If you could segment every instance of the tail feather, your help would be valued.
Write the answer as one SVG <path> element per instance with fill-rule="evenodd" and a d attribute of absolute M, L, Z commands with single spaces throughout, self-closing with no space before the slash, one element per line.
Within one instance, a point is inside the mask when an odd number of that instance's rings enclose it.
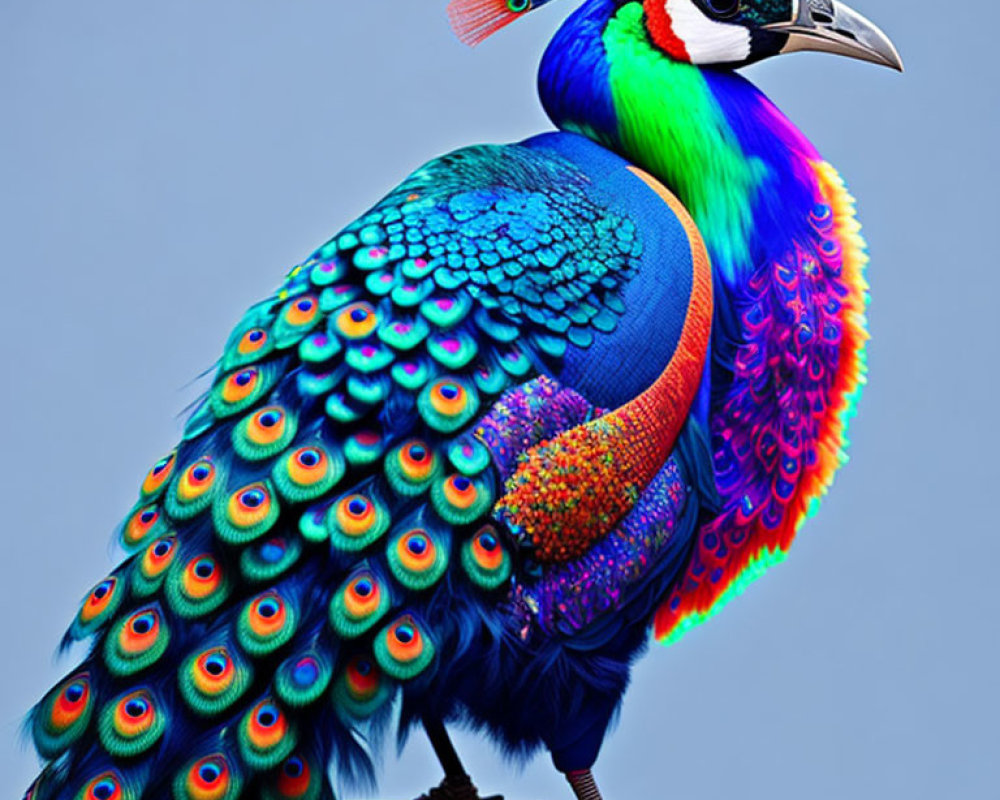
<path fill-rule="evenodd" d="M 518 573 L 514 541 L 490 520 L 500 485 L 489 451 L 471 429 L 502 392 L 531 378 L 541 351 L 553 355 L 556 338 L 590 341 L 591 318 L 605 331 L 616 313 L 609 301 L 634 271 L 635 247 L 627 235 L 609 236 L 617 218 L 593 203 L 585 181 L 569 164 L 526 150 L 478 148 L 446 157 L 423 169 L 290 273 L 277 292 L 236 324 L 212 387 L 187 424 L 180 445 L 151 468 L 118 534 L 128 558 L 86 597 L 65 641 L 91 640 L 90 655 L 31 714 L 36 749 L 50 762 L 31 794 L 40 800 L 158 797 L 333 796 L 325 771 L 331 763 L 343 782 L 372 782 L 372 758 L 403 694 L 402 730 L 421 713 L 461 714 L 451 693 L 427 691 L 434 681 L 458 683 L 472 697 L 484 675 L 497 690 L 481 702 L 503 704 L 521 671 L 542 674 L 504 604 Z M 557 718 L 561 674 L 589 668 L 589 654 L 575 655 L 555 641 L 550 650 L 555 683 L 534 686 L 548 718 Z M 501 13 L 495 4 L 455 1 L 471 31 L 481 32 L 540 3 Z M 536 727 L 518 723 L 500 737 L 521 751 L 538 743 Z M 562 240 L 570 236 L 600 269 L 577 267 Z M 508 268 L 468 271 L 482 240 L 484 268 L 513 252 Z M 530 213 L 554 231 L 549 243 L 523 219 Z M 581 213 L 601 223 L 578 225 Z"/>

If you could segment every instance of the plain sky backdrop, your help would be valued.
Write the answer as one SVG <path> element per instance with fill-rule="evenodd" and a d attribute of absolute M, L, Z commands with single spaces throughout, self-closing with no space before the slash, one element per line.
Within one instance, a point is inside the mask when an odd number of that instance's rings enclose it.
<path fill-rule="evenodd" d="M 21 716 L 72 665 L 51 655 L 79 600 L 119 557 L 107 545 L 145 470 L 179 435 L 177 415 L 199 390 L 189 382 L 214 361 L 231 325 L 296 262 L 427 159 L 463 144 L 517 140 L 549 127 L 535 98 L 534 74 L 544 43 L 575 2 L 560 0 L 472 52 L 452 39 L 441 0 L 0 0 L 0 381 L 3 611 L 0 615 L 0 796 L 19 797 L 37 766 L 17 740 Z M 853 0 L 893 36 L 908 66 L 906 75 L 826 55 L 796 55 L 776 59 L 749 72 L 840 170 L 858 199 L 872 258 L 870 384 L 852 431 L 852 456 L 817 518 L 807 525 L 790 559 L 709 624 L 670 649 L 654 648 L 638 669 L 620 721 L 596 768 L 608 800 L 1000 798 L 1000 678 L 996 414 L 998 351 L 998 84 L 995 14 L 986 3 Z M 557 800 L 570 795 L 544 755 L 520 772 L 501 762 L 488 742 L 460 735 L 459 747 L 479 784 L 512 800 Z M 388 748 L 380 799 L 408 800 L 440 779 L 426 742 L 418 738 L 397 762 Z"/>

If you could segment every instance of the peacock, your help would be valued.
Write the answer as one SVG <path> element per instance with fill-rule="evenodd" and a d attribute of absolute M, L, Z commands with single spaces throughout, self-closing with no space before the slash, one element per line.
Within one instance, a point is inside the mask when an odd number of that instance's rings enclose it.
<path fill-rule="evenodd" d="M 851 198 L 837 173 L 782 113 L 736 69 L 782 52 L 828 51 L 903 70 L 892 42 L 868 20 L 836 0 L 586 0 L 556 32 L 541 61 L 537 88 L 556 130 L 514 144 L 471 146 L 430 161 L 288 272 L 278 288 L 242 316 L 225 345 L 209 390 L 191 411 L 179 445 L 152 465 L 118 534 L 127 557 L 84 598 L 62 646 L 89 640 L 88 655 L 31 710 L 26 725 L 45 767 L 25 796 L 31 800 L 235 800 L 333 800 L 334 788 L 374 782 L 373 756 L 386 736 L 425 728 L 446 775 L 424 798 L 478 798 L 444 727 L 453 722 L 481 730 L 510 755 L 526 757 L 545 748 L 579 800 L 600 800 L 592 768 L 629 682 L 630 668 L 651 640 L 672 643 L 716 612 L 785 554 L 845 458 L 846 430 L 865 378 L 866 254 Z M 450 0 L 449 15 L 459 39 L 474 45 L 549 0 Z"/>

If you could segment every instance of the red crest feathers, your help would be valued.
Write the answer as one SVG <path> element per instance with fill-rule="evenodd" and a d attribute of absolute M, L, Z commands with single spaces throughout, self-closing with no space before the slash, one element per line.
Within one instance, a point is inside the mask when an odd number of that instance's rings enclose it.
<path fill-rule="evenodd" d="M 459 39 L 468 46 L 474 46 L 517 19 L 541 3 L 530 0 L 451 0 L 447 9 L 452 28 Z"/>

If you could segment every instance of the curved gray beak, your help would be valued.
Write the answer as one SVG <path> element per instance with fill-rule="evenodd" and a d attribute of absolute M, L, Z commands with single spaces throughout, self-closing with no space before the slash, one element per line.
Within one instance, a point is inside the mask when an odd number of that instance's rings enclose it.
<path fill-rule="evenodd" d="M 903 66 L 900 56 L 889 38 L 873 23 L 846 5 L 835 0 L 796 0 L 794 7 L 794 17 L 792 21 L 767 25 L 767 29 L 787 34 L 789 39 L 781 52 L 810 51 L 819 51 L 835 53 L 889 67 L 902 72 Z"/>

